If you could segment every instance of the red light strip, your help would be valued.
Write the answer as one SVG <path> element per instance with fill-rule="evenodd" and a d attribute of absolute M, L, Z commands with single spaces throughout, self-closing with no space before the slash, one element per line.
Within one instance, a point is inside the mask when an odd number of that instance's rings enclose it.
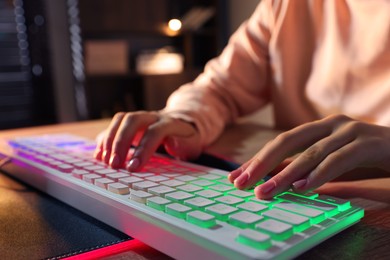
<path fill-rule="evenodd" d="M 64 258 L 62 259 L 71 260 L 83 260 L 96 259 L 113 255 L 127 251 L 129 251 L 140 245 L 140 241 L 133 239 L 129 240 L 112 245 L 101 248 L 91 251 L 72 256 Z"/>

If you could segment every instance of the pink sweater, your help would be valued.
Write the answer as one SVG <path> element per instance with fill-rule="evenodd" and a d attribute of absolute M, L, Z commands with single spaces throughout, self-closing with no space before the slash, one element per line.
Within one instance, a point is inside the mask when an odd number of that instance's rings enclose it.
<path fill-rule="evenodd" d="M 239 117 L 254 112 L 270 102 L 274 105 L 275 122 L 278 128 L 289 128 L 336 113 L 343 114 L 372 123 L 390 126 L 390 0 L 273 0 L 262 0 L 250 19 L 235 32 L 221 55 L 208 63 L 203 73 L 194 81 L 183 86 L 170 97 L 164 111 L 176 117 L 194 122 L 199 129 L 203 147 L 214 141 L 227 125 Z"/>

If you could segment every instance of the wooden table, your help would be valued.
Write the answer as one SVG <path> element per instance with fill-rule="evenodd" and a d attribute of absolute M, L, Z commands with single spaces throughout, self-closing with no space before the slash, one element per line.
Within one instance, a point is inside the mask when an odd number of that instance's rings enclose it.
<path fill-rule="evenodd" d="M 334 192 L 336 196 L 346 192 L 350 195 L 359 197 L 351 198 L 352 202 L 365 208 L 365 217 L 357 224 L 322 243 L 299 257 L 299 259 L 390 259 L 390 199 L 390 178 L 360 182 L 348 182 L 333 184 L 326 190 Z M 227 129 L 218 141 L 206 150 L 209 153 L 220 156 L 226 159 L 240 163 L 244 162 L 254 155 L 266 142 L 279 133 L 266 126 L 255 123 L 251 120 L 242 120 L 235 125 Z M 93 138 L 108 125 L 109 120 L 90 121 L 20 129 L 0 131 L 0 138 L 6 138 L 18 136 L 51 133 L 72 133 L 89 138 Z M 138 241 L 130 251 L 118 254 L 118 258 L 138 258 L 161 259 L 170 258 Z"/>

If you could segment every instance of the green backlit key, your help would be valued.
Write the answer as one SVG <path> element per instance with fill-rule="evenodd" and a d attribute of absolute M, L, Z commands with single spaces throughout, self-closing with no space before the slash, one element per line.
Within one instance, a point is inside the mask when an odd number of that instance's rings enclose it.
<path fill-rule="evenodd" d="M 308 217 L 313 224 L 316 224 L 326 219 L 325 213 L 322 211 L 317 209 L 304 206 L 291 202 L 285 201 L 287 202 L 283 202 L 272 205 L 274 206 L 272 207 L 282 209 L 284 210 L 293 212 Z"/>
<path fill-rule="evenodd" d="M 309 207 L 318 209 L 324 212 L 327 216 L 331 217 L 339 213 L 338 207 L 335 205 L 328 203 L 323 202 L 315 199 L 310 199 L 301 195 L 298 195 L 286 192 L 278 196 L 277 197 L 277 198 L 304 205 Z"/>
<path fill-rule="evenodd" d="M 216 204 L 211 206 L 210 206 L 205 209 L 206 211 L 215 216 L 219 219 L 223 221 L 227 221 L 229 214 L 230 214 L 237 211 L 238 209 L 234 207 L 228 205 L 220 204 Z"/>
<path fill-rule="evenodd" d="M 243 209 L 254 213 L 258 213 L 267 209 L 268 209 L 268 206 L 259 203 L 251 202 L 247 202 L 240 204 L 236 205 L 237 208 Z"/>
<path fill-rule="evenodd" d="M 233 225 L 243 228 L 253 227 L 255 223 L 259 222 L 261 220 L 265 218 L 260 215 L 244 211 L 240 211 L 229 216 L 229 220 L 227 221 Z"/>
<path fill-rule="evenodd" d="M 186 219 L 186 213 L 192 210 L 193 209 L 187 206 L 176 203 L 171 203 L 173 204 L 166 205 L 165 209 L 166 213 L 171 215 L 182 219 Z"/>
<path fill-rule="evenodd" d="M 293 235 L 293 229 L 292 225 L 275 220 L 271 219 L 269 219 L 256 224 L 255 228 L 270 235 L 273 239 L 281 241 L 287 239 Z"/>
<path fill-rule="evenodd" d="M 151 197 L 146 199 L 146 204 L 151 207 L 158 210 L 163 211 L 164 211 L 166 205 L 170 203 L 171 203 L 171 201 L 167 199 L 160 197 Z"/>
<path fill-rule="evenodd" d="M 306 229 L 310 226 L 310 223 L 309 218 L 296 214 L 285 211 L 275 208 L 272 209 L 263 213 L 263 217 L 264 216 L 284 222 L 293 225 L 294 231 L 300 232 Z"/>
<path fill-rule="evenodd" d="M 337 198 L 326 195 L 319 195 L 317 198 L 317 200 L 332 204 L 332 205 L 336 205 L 340 211 L 344 211 L 350 208 L 351 206 L 350 201 L 345 200 L 340 198 Z"/>
<path fill-rule="evenodd" d="M 191 207 L 198 209 L 202 209 L 203 208 L 211 205 L 215 203 L 214 201 L 204 198 L 200 197 L 196 197 L 184 201 L 184 204 Z"/>
<path fill-rule="evenodd" d="M 243 244 L 259 249 L 263 249 L 264 250 L 272 246 L 270 236 L 266 234 L 253 230 L 249 229 L 246 229 L 239 231 L 237 237 L 236 236 L 236 241 Z"/>
<path fill-rule="evenodd" d="M 214 216 L 201 211 L 197 211 L 194 211 L 187 213 L 187 221 L 200 227 L 208 228 L 212 227 L 216 225 L 216 220 Z"/>

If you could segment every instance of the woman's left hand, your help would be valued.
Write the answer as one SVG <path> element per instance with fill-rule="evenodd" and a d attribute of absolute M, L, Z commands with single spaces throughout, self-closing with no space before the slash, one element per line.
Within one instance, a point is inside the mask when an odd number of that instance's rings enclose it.
<path fill-rule="evenodd" d="M 255 193 L 258 198 L 266 199 L 292 188 L 297 192 L 304 192 L 312 190 L 333 179 L 351 170 L 361 167 L 368 167 L 379 168 L 390 173 L 390 128 L 362 122 L 355 120 L 343 115 L 336 115 L 302 125 L 281 134 L 267 144 L 250 160 L 229 174 L 229 179 L 237 188 L 242 189 L 253 187 L 257 182 L 282 164 L 287 159 L 295 155 L 293 160 L 279 172 L 267 181 L 255 188 Z"/>

